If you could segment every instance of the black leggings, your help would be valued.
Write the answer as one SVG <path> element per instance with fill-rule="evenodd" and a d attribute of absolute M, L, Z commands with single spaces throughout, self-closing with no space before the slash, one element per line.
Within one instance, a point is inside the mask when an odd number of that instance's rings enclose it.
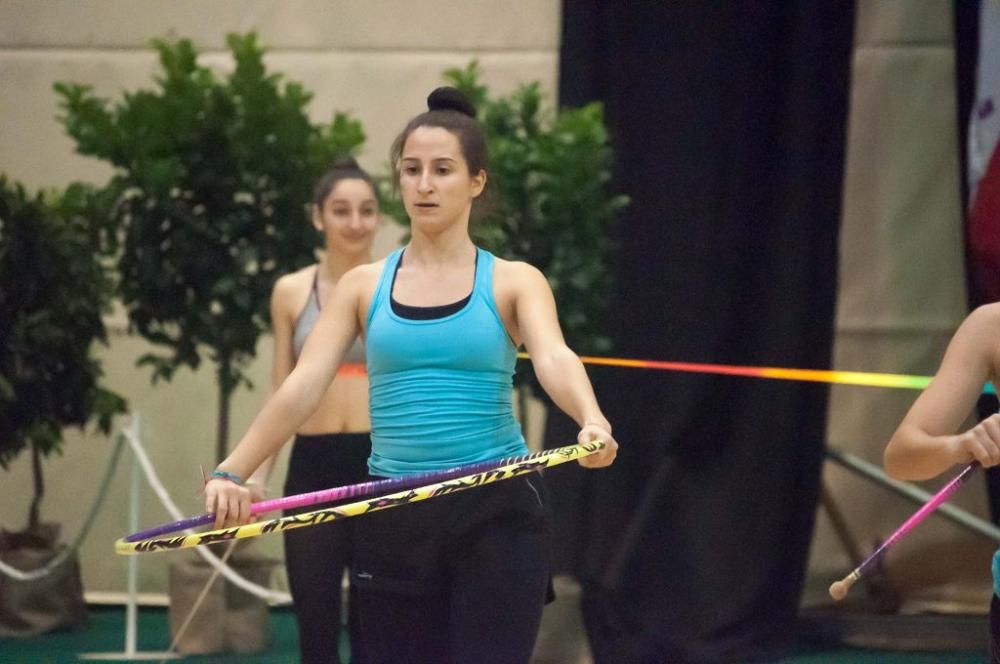
<path fill-rule="evenodd" d="M 549 572 L 549 519 L 540 475 L 532 474 L 455 494 L 362 516 L 357 519 L 357 549 L 351 585 L 356 586 L 365 656 L 371 664 L 406 662 L 465 662 L 514 664 L 529 661 L 539 626 L 543 607 L 551 592 Z"/>
<path fill-rule="evenodd" d="M 354 519 L 284 532 L 286 567 L 298 625 L 300 654 L 302 664 L 339 663 L 339 639 L 342 621 L 341 612 L 342 582 L 343 572 L 351 566 L 353 542 Z M 293 444 L 284 491 L 285 496 L 363 482 L 367 479 L 367 460 L 370 453 L 370 437 L 368 433 L 342 433 L 319 435 L 297 435 Z M 356 604 L 352 588 L 348 611 L 348 619 L 352 660 L 361 661 Z M 319 509 L 328 505 L 314 505 L 285 511 L 287 515 Z"/>
<path fill-rule="evenodd" d="M 994 593 L 992 596 L 989 616 L 990 628 L 990 660 L 991 664 L 1000 664 L 1000 599 Z"/>

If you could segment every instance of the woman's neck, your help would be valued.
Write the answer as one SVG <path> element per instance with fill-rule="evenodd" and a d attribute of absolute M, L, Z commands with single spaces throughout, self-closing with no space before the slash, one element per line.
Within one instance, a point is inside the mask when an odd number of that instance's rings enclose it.
<path fill-rule="evenodd" d="M 465 228 L 459 228 L 454 232 L 446 232 L 434 235 L 430 235 L 414 231 L 406 248 L 406 262 L 410 265 L 418 264 L 430 267 L 467 262 L 470 256 L 474 256 L 475 247 Z"/>

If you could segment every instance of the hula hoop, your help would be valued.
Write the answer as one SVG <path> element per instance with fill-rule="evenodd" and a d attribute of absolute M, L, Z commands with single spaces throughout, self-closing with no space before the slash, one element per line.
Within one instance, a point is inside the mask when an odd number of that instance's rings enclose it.
<path fill-rule="evenodd" d="M 464 465 L 441 471 L 430 472 L 396 478 L 373 481 L 293 495 L 261 501 L 251 505 L 251 516 L 278 511 L 372 495 L 386 491 L 396 491 L 490 470 L 503 466 L 532 460 L 548 455 L 552 449 L 529 454 Z M 139 531 L 124 538 L 125 542 L 136 542 L 214 523 L 215 515 L 208 513 L 183 519 Z"/>
<path fill-rule="evenodd" d="M 290 516 L 194 534 L 167 538 L 154 538 L 131 542 L 124 538 L 117 540 L 114 545 L 116 555 L 131 555 L 184 549 L 328 523 L 340 519 L 392 508 L 462 491 L 523 475 L 585 457 L 600 451 L 606 444 L 602 441 L 591 441 L 530 454 L 527 459 L 517 459 L 495 468 L 396 492 L 385 496 Z"/>

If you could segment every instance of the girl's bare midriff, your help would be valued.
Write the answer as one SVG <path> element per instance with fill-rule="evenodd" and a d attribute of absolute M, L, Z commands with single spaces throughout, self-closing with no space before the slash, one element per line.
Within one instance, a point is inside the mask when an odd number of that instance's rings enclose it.
<path fill-rule="evenodd" d="M 341 370 L 324 396 L 318 409 L 299 429 L 300 434 L 352 433 L 370 431 L 370 426 L 367 376 L 359 375 L 363 370 L 363 365 L 349 365 Z"/>

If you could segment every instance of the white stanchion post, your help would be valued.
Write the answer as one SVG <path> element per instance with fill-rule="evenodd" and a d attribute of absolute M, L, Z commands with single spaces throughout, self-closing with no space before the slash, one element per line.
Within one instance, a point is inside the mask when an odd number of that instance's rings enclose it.
<path fill-rule="evenodd" d="M 133 655 L 137 652 L 137 571 L 138 560 L 129 560 L 127 566 L 127 587 L 128 599 L 126 607 L 126 631 L 125 648 L 126 654 Z M 131 468 L 129 519 L 129 533 L 136 532 L 139 526 L 140 474 L 139 465 L 133 453 L 132 457 Z"/>
<path fill-rule="evenodd" d="M 77 655 L 82 660 L 127 661 L 178 659 L 179 654 L 168 651 L 153 651 L 141 652 L 137 651 L 138 587 L 138 556 L 129 556 L 127 564 L 127 598 L 125 620 L 125 648 L 124 652 L 87 653 Z M 140 464 L 133 450 L 131 460 L 128 524 L 128 532 L 133 533 L 139 530 L 139 507 L 141 484 Z M 139 431 L 139 413 L 133 413 L 130 419 L 129 427 L 137 438 Z"/>

